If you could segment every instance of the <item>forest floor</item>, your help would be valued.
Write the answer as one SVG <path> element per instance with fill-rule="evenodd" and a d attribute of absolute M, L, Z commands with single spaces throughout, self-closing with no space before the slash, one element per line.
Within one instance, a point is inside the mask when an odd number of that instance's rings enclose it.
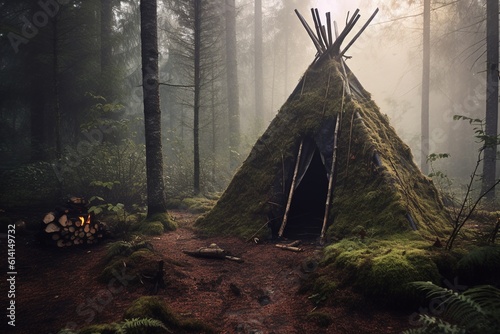
<path fill-rule="evenodd" d="M 333 300 L 326 305 L 315 306 L 309 297 L 312 293 L 299 293 L 300 287 L 310 274 L 304 271 L 304 265 L 320 257 L 321 249 L 314 243 L 302 243 L 303 252 L 292 252 L 279 249 L 274 243 L 266 242 L 258 244 L 231 237 L 200 238 L 192 228 L 196 215 L 174 210 L 172 214 L 179 226 L 178 230 L 149 238 L 157 254 L 167 263 L 165 275 L 166 288 L 159 290 L 157 295 L 181 317 L 198 319 L 217 329 L 218 333 L 263 333 L 267 334 L 324 333 L 398 333 L 409 327 L 409 313 L 381 309 L 350 291 L 344 291 L 342 300 L 346 300 L 346 294 L 352 294 L 352 301 L 349 305 Z M 66 249 L 52 249 L 38 246 L 31 235 L 16 235 L 16 316 L 15 329 L 8 325 L 4 315 L 0 329 L 14 329 L 13 333 L 56 333 L 65 326 L 81 328 L 90 324 L 121 322 L 124 312 L 134 300 L 149 293 L 149 289 L 145 286 L 123 288 L 120 284 L 127 285 L 127 274 L 125 270 L 107 284 L 97 282 L 97 278 L 104 268 L 107 248 L 105 243 L 88 247 L 74 247 Z M 215 243 L 222 248 L 243 259 L 243 263 L 224 260 L 195 258 L 184 254 L 182 250 L 194 250 Z M 306 316 L 314 311 L 330 314 L 332 321 L 326 327 Z M 0 281 L 2 308 L 5 313 L 6 278 Z M 2 257 L 1 271 L 7 273 L 6 260 Z M 5 241 L 1 238 L 2 254 L 5 250 Z"/>

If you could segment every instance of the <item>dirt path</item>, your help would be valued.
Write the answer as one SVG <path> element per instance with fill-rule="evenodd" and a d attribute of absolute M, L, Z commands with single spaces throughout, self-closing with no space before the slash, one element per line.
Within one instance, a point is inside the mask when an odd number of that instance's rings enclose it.
<path fill-rule="evenodd" d="M 334 303 L 327 307 L 320 307 L 315 310 L 330 314 L 334 319 L 328 327 L 322 327 L 307 318 L 307 314 L 316 309 L 306 294 L 298 293 L 302 281 L 307 279 L 309 274 L 304 271 L 304 266 L 318 258 L 321 250 L 314 244 L 302 244 L 303 252 L 297 253 L 280 250 L 271 243 L 246 243 L 236 238 L 220 238 L 202 239 L 196 236 L 191 227 L 196 216 L 182 212 L 172 212 L 181 228 L 150 240 L 161 257 L 176 268 L 165 273 L 166 288 L 158 293 L 177 313 L 190 318 L 195 317 L 208 323 L 223 333 L 270 333 L 281 334 L 304 333 L 400 333 L 407 325 L 407 316 L 367 308 L 361 313 Z M 27 238 L 18 238 L 17 251 L 17 263 L 18 267 L 16 299 L 16 324 L 15 333 L 55 333 L 65 326 L 81 327 L 88 324 L 119 321 L 124 311 L 134 299 L 149 294 L 145 288 L 125 289 L 127 274 L 105 284 L 96 283 L 96 278 L 103 268 L 106 251 L 105 244 L 87 248 L 57 250 L 37 247 Z M 225 260 L 201 259 L 188 256 L 181 250 L 192 250 L 207 246 L 213 242 L 222 248 L 244 259 L 244 264 Z M 4 279 L 0 284 L 2 293 L 7 290 Z M 2 262 L 2 271 L 7 271 Z"/>

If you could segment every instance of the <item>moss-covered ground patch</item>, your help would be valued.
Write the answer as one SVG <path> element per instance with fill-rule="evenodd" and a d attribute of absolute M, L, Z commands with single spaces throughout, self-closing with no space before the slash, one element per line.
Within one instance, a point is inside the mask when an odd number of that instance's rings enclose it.
<path fill-rule="evenodd" d="M 492 285 L 500 287 L 500 245 L 487 245 L 489 246 L 478 247 L 473 249 L 462 257 L 457 264 L 457 273 L 460 278 L 461 276 L 462 283 L 469 285 Z"/>
<path fill-rule="evenodd" d="M 109 244 L 107 254 L 105 261 L 104 268 L 98 278 L 98 281 L 102 283 L 108 283 L 119 274 L 127 279 L 122 283 L 128 288 L 135 288 L 140 284 L 144 285 L 155 276 L 158 269 L 158 264 L 162 259 L 154 250 L 151 244 L 146 241 L 136 240 L 138 241 L 119 241 Z"/>
<path fill-rule="evenodd" d="M 351 287 L 363 295 L 382 304 L 395 306 L 410 305 L 417 301 L 412 287 L 407 284 L 416 281 L 429 281 L 439 284 L 442 278 L 438 266 L 434 260 L 440 258 L 439 250 L 434 249 L 429 242 L 403 235 L 399 235 L 385 240 L 380 240 L 368 238 L 362 241 L 358 238 L 344 239 L 325 248 L 319 271 L 312 288 L 312 293 L 331 298 L 335 298 L 335 288 Z"/>
<path fill-rule="evenodd" d="M 192 213 L 205 213 L 212 209 L 216 203 L 216 199 L 213 197 L 208 198 L 199 196 L 200 197 L 195 197 L 185 198 L 180 202 L 179 208 L 186 210 Z"/>
<path fill-rule="evenodd" d="M 166 212 L 164 213 L 159 213 L 147 218 L 143 223 L 148 224 L 155 223 L 159 223 L 163 226 L 163 230 L 166 232 L 169 231 L 173 231 L 177 229 L 177 225 L 171 216 Z"/>

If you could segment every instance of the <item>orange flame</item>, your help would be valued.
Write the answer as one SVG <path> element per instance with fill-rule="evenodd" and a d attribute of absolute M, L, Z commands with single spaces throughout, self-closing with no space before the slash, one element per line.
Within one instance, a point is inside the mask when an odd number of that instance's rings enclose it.
<path fill-rule="evenodd" d="M 84 226 L 86 224 L 90 224 L 90 213 L 85 220 L 85 217 L 81 216 L 78 217 L 81 223 L 80 226 Z"/>

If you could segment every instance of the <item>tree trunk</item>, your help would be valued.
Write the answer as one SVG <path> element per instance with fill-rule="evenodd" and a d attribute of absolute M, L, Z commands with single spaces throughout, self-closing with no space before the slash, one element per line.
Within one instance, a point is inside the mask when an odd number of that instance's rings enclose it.
<path fill-rule="evenodd" d="M 111 100 L 113 99 L 112 93 L 113 89 L 110 83 L 111 74 L 113 70 L 112 61 L 112 43 L 111 38 L 112 34 L 113 12 L 113 0 L 101 0 L 100 33 L 100 61 L 101 79 L 100 86 L 101 90 L 100 94 Z"/>
<path fill-rule="evenodd" d="M 158 71 L 158 51 L 157 28 L 157 0 L 141 0 L 140 4 L 141 26 L 141 50 L 144 105 L 145 138 L 146 146 L 147 191 L 148 218 L 157 213 L 162 213 L 166 212 L 166 199 L 164 187 L 163 172 L 163 162 L 161 136 L 161 117 L 159 93 Z"/>
<path fill-rule="evenodd" d="M 55 146 L 56 158 L 59 160 L 62 156 L 61 129 L 60 97 L 59 96 L 59 74 L 58 76 L 59 65 L 58 50 L 59 52 L 58 41 L 58 22 L 57 16 L 53 18 L 53 83 L 54 105 L 55 127 L 54 129 L 55 133 Z"/>
<path fill-rule="evenodd" d="M 486 104 L 486 121 L 485 134 L 492 138 L 497 136 L 498 118 L 498 86 L 499 36 L 499 4 L 498 0 L 487 0 L 487 81 Z M 482 183 L 483 192 L 490 188 L 495 183 L 496 175 L 496 155 L 497 147 L 496 143 L 490 143 L 486 142 L 486 147 L 484 153 L 483 176 L 483 185 Z M 485 197 L 490 200 L 495 198 L 495 189 L 492 189 Z"/>
<path fill-rule="evenodd" d="M 429 103 L 430 81 L 430 0 L 424 0 L 423 46 L 423 62 L 422 85 L 421 117 L 421 169 L 423 174 L 428 174 L 428 168 L 427 159 L 429 155 L 429 147 L 430 143 L 429 132 Z"/>
<path fill-rule="evenodd" d="M 46 109 L 45 108 L 45 95 L 41 87 L 43 87 L 42 83 L 43 79 L 40 73 L 40 69 L 36 65 L 32 67 L 30 86 L 30 117 L 31 129 L 30 133 L 31 145 L 31 156 L 30 158 L 31 162 L 47 161 L 50 157 L 46 149 L 47 145 L 46 140 L 47 137 L 46 132 L 46 127 L 44 126 Z"/>
<path fill-rule="evenodd" d="M 201 57 L 201 0 L 194 0 L 194 77 L 194 121 L 193 128 L 194 150 L 194 191 L 195 195 L 200 193 L 200 162 L 199 139 L 199 121 L 200 103 L 201 81 L 200 71 Z"/>
<path fill-rule="evenodd" d="M 227 82 L 229 129 L 230 170 L 232 171 L 238 167 L 239 162 L 238 153 L 240 146 L 240 125 L 239 102 L 239 91 L 237 69 L 237 53 L 236 30 L 236 15 L 235 0 L 226 0 L 226 55 L 227 67 L 226 71 L 227 75 Z"/>
<path fill-rule="evenodd" d="M 262 24 L 262 0 L 255 0 L 255 24 L 254 41 L 255 53 L 254 58 L 255 62 L 254 66 L 255 88 L 255 120 L 256 132 L 259 133 L 261 132 L 263 125 L 263 47 Z"/>

